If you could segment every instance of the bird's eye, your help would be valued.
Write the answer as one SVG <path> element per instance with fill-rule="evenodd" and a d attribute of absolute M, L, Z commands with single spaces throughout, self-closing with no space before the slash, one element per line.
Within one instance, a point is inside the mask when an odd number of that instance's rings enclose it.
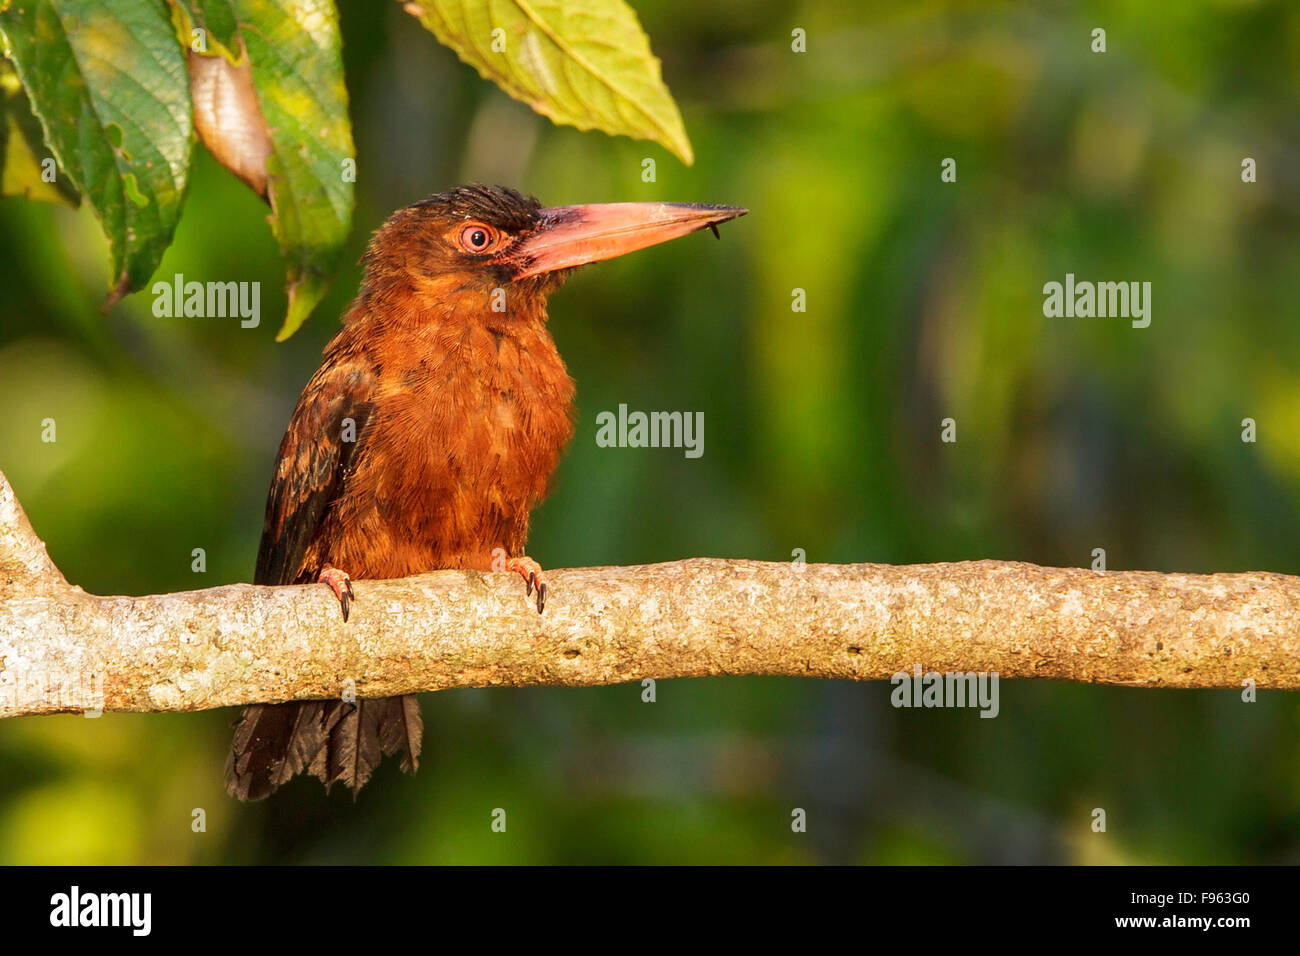
<path fill-rule="evenodd" d="M 495 238 L 493 230 L 489 227 L 481 223 L 469 223 L 461 228 L 459 235 L 459 243 L 464 250 L 471 253 L 481 253 L 486 251 L 493 245 Z"/>

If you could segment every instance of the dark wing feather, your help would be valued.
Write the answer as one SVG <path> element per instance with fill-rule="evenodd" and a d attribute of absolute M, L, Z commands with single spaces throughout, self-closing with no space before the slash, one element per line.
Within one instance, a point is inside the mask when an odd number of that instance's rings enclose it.
<path fill-rule="evenodd" d="M 380 741 L 384 755 L 401 754 L 400 765 L 403 771 L 414 774 L 418 767 L 418 759 L 422 745 L 422 718 L 417 697 L 411 695 L 393 699 L 393 703 L 386 711 L 380 726 Z"/>
<path fill-rule="evenodd" d="M 256 584 L 291 584 L 313 580 L 320 569 L 303 567 L 305 556 L 329 508 L 339 494 L 354 461 L 365 444 L 373 411 L 374 374 L 361 357 L 331 356 L 304 389 L 282 441 L 272 482 L 255 572 Z M 228 791 L 243 800 L 262 799 L 304 769 L 322 775 L 328 753 L 346 748 L 347 735 L 339 732 L 347 710 L 358 706 L 335 701 L 310 701 L 276 705 L 255 705 L 246 707 L 237 726 L 226 774 Z M 360 727 L 360 720 L 352 734 L 369 732 L 367 739 L 352 739 L 352 753 L 366 757 L 379 748 L 379 728 Z M 365 758 L 352 774 L 340 774 L 355 790 L 371 774 Z M 415 733 L 406 735 L 419 753 L 419 713 L 415 710 Z M 375 723 L 388 708 L 374 705 L 366 716 Z M 344 441 L 344 425 L 351 417 L 353 441 Z"/>
<path fill-rule="evenodd" d="M 358 700 L 354 702 L 329 702 L 324 704 L 325 735 L 327 745 L 318 750 L 307 769 L 329 787 L 339 781 L 356 795 L 373 774 L 383 755 L 401 754 L 400 768 L 407 773 L 415 773 L 422 742 L 422 722 L 417 697 L 409 696 Z"/>
<path fill-rule="evenodd" d="M 350 467 L 363 448 L 373 410 L 374 373 L 359 359 L 325 364 L 310 381 L 298 403 L 281 444 L 269 496 L 254 578 L 256 584 L 291 584 L 313 579 L 320 569 L 302 567 L 304 557 L 331 503 L 337 497 Z M 355 441 L 344 441 L 344 429 L 347 418 L 352 420 Z"/>
<path fill-rule="evenodd" d="M 322 726 L 327 702 L 307 701 L 284 705 L 259 704 L 245 707 L 238 724 L 226 768 L 227 788 L 231 794 L 245 801 L 262 799 L 307 767 L 314 757 L 325 746 L 326 736 Z"/>

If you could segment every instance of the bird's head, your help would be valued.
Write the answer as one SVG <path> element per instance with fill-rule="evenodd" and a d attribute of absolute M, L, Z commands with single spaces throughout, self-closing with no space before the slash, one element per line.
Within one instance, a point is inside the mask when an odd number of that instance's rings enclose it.
<path fill-rule="evenodd" d="M 505 289 L 507 299 L 521 293 L 529 299 L 544 297 L 575 267 L 637 250 L 745 215 L 746 209 L 713 205 L 653 202 L 578 205 L 549 208 L 506 187 L 474 185 L 454 188 L 397 211 L 375 234 L 363 261 L 366 268 L 365 286 L 374 291 L 397 284 L 423 297 L 483 297 L 485 307 L 496 290 Z"/>

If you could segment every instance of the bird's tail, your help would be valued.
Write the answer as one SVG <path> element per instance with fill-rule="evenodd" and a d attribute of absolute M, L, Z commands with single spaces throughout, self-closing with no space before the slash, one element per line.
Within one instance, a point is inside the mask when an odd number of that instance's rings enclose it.
<path fill-rule="evenodd" d="M 305 771 L 319 778 L 328 787 L 340 781 L 356 795 L 370 777 L 383 755 L 401 754 L 401 769 L 412 774 L 417 769 L 422 737 L 422 723 L 417 698 L 409 696 L 353 701 L 310 701 L 246 706 L 237 725 L 226 769 L 227 792 L 245 802 L 263 799 L 294 776 Z"/>

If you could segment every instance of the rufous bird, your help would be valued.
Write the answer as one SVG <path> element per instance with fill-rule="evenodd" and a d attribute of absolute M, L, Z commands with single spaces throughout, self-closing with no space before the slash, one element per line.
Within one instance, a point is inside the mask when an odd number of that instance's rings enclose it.
<path fill-rule="evenodd" d="M 546 208 L 508 188 L 474 185 L 443 192 L 396 212 L 374 235 L 365 254 L 363 285 L 297 404 L 279 449 L 256 566 L 255 583 L 271 585 L 323 582 L 337 595 L 345 622 L 355 605 L 351 579 L 396 578 L 442 568 L 494 570 L 494 553 L 523 578 L 540 614 L 549 587 L 541 567 L 524 553 L 531 509 L 543 498 L 574 427 L 574 385 L 547 329 L 547 299 L 573 268 L 664 242 L 741 216 L 747 210 L 725 206 L 669 203 L 617 203 Z M 422 721 L 415 696 L 378 699 L 320 700 L 248 706 L 238 722 L 226 770 L 227 791 L 242 800 L 260 800 L 305 770 L 327 785 L 340 782 L 357 794 L 385 755 L 400 754 L 401 769 L 414 773 L 421 749 Z"/>

